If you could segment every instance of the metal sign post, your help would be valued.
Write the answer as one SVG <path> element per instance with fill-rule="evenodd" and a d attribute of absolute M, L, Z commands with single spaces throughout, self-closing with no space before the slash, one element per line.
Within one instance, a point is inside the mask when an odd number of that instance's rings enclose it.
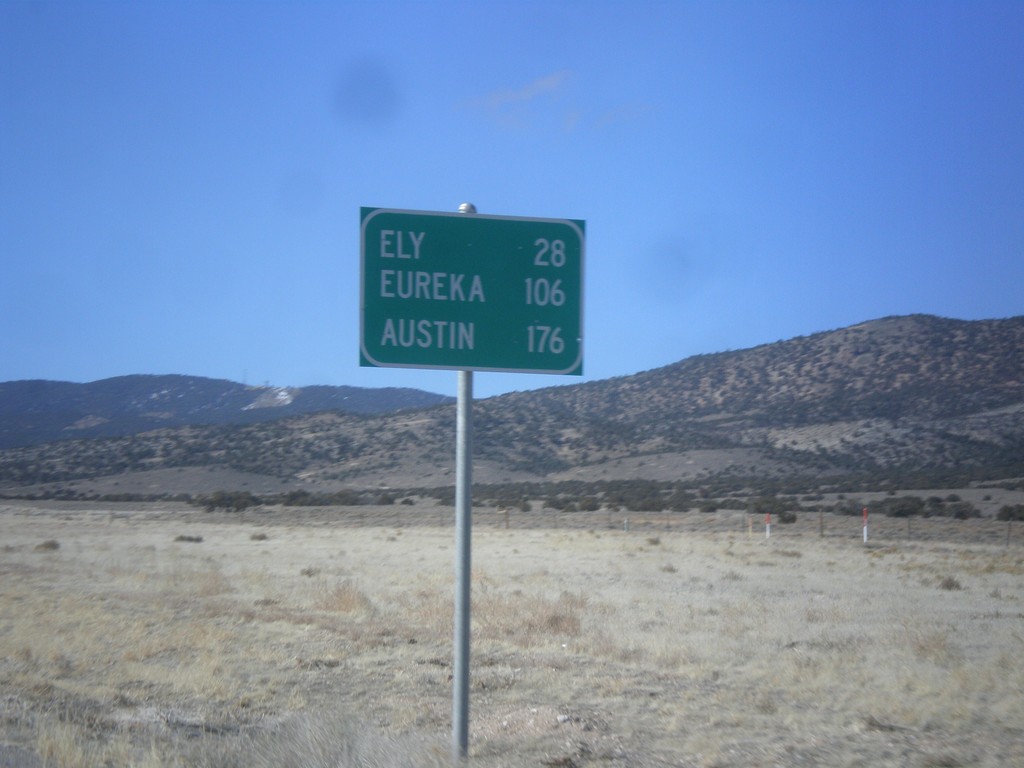
<path fill-rule="evenodd" d="M 453 662 L 452 748 L 455 758 L 465 758 L 468 752 L 469 715 L 471 603 L 472 457 L 472 426 L 473 372 L 469 370 L 458 371 L 456 438 L 456 516 L 455 521 L 456 539 Z M 460 205 L 460 212 L 468 214 L 476 213 L 475 207 L 469 203 Z"/>
<path fill-rule="evenodd" d="M 458 376 L 456 443 L 456 521 L 455 597 L 454 610 L 452 742 L 453 752 L 456 757 L 465 757 L 468 753 L 470 665 L 471 579 L 471 519 L 472 427 L 473 371 L 459 371 Z"/>
<path fill-rule="evenodd" d="M 446 369 L 458 371 L 456 438 L 456 538 L 453 661 L 452 752 L 457 761 L 468 755 L 470 666 L 472 429 L 473 371 L 479 370 L 578 375 L 582 374 L 584 221 L 478 215 L 474 205 L 463 203 L 457 214 L 362 207 L 360 214 L 361 297 L 360 304 L 360 364 L 370 366 Z"/>

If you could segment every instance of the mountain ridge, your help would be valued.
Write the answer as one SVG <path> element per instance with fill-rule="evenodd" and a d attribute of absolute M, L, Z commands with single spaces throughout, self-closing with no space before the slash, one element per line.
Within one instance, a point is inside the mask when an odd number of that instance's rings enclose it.
<path fill-rule="evenodd" d="M 127 435 L 168 427 L 259 422 L 326 410 L 343 410 L 355 413 L 375 413 L 453 402 L 453 398 L 410 388 L 368 388 L 318 385 L 303 387 L 252 386 L 226 380 L 175 374 L 135 374 L 79 383 L 35 379 L 0 382 L 0 449 L 39 444 L 62 439 L 86 439 Z"/>
<path fill-rule="evenodd" d="M 717 480 L 740 483 L 751 477 L 887 477 L 919 475 L 1024 476 L 1024 316 L 995 320 L 963 321 L 924 315 L 890 317 L 746 349 L 693 356 L 672 364 L 627 376 L 502 395 L 474 402 L 474 479 L 482 483 L 648 478 L 708 483 Z M 179 467 L 220 466 L 309 488 L 450 486 L 455 408 L 443 405 L 371 415 L 327 411 L 257 424 L 162 429 L 143 435 L 0 451 L 0 485 L 39 483 Z"/>

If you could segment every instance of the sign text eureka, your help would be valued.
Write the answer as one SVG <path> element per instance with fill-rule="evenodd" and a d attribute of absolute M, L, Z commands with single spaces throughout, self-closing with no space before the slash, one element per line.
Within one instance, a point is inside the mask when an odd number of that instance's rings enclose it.
<path fill-rule="evenodd" d="M 369 208 L 361 208 L 361 365 L 568 374 L 582 374 L 582 296 L 585 222 L 576 220 L 546 219 Z"/>

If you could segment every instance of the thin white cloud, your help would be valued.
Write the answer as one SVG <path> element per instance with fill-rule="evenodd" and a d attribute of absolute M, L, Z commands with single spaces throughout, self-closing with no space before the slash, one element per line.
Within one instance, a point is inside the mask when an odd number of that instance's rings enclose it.
<path fill-rule="evenodd" d="M 466 104 L 468 108 L 478 111 L 497 124 L 506 128 L 521 129 L 536 122 L 552 109 L 566 88 L 573 76 L 573 72 L 567 68 L 537 78 L 519 87 L 494 90 Z"/>
<path fill-rule="evenodd" d="M 600 129 L 613 125 L 638 121 L 654 110 L 650 105 L 639 103 L 625 104 L 594 115 L 580 108 L 574 99 L 564 97 L 576 73 L 570 69 L 562 69 L 537 78 L 519 87 L 495 90 L 464 105 L 468 108 L 482 112 L 488 119 L 505 128 L 520 129 L 546 121 L 550 125 L 568 134 L 589 128 Z"/>
<path fill-rule="evenodd" d="M 483 100 L 483 105 L 492 110 L 499 110 L 509 105 L 519 104 L 531 102 L 541 96 L 558 91 L 568 82 L 572 74 L 571 70 L 564 69 L 536 79 L 522 87 L 514 89 L 504 89 L 491 92 Z"/>

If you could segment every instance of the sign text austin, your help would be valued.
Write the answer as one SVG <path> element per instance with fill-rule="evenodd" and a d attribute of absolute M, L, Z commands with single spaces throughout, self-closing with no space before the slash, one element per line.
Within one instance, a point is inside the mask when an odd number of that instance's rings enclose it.
<path fill-rule="evenodd" d="M 367 208 L 361 208 L 361 365 L 565 374 L 582 374 L 582 295 L 585 225 L 583 221 Z"/>

